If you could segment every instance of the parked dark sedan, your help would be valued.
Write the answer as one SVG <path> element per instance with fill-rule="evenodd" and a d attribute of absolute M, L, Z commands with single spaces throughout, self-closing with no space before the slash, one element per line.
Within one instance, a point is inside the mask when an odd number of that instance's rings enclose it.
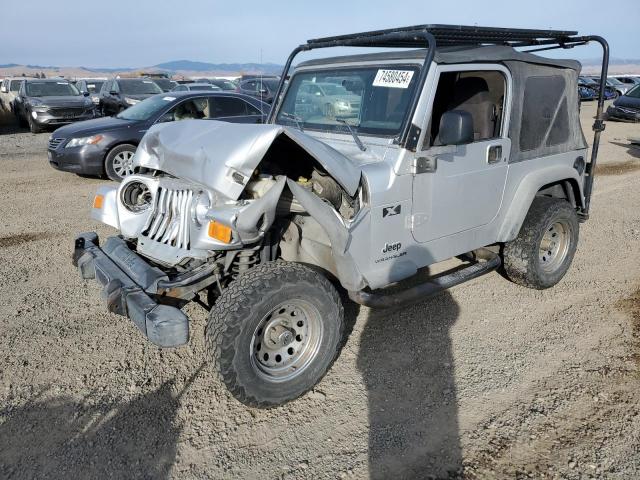
<path fill-rule="evenodd" d="M 268 103 L 272 103 L 280 81 L 276 78 L 254 78 L 247 80 L 241 81 L 236 91 L 248 95 L 254 96 Z"/>
<path fill-rule="evenodd" d="M 607 109 L 607 118 L 612 119 L 636 122 L 640 121 L 640 84 L 629 91 L 624 95 L 616 99 Z"/>
<path fill-rule="evenodd" d="M 109 79 L 104 83 L 101 89 L 99 97 L 99 109 L 103 116 L 107 116 L 116 114 L 131 106 L 136 104 L 143 100 L 152 96 L 164 92 L 153 80 L 144 78 Z"/>
<path fill-rule="evenodd" d="M 270 107 L 257 99 L 240 94 L 215 91 L 217 92 L 174 92 L 153 96 L 125 110 L 114 117 L 100 118 L 61 128 L 53 132 L 49 140 L 48 156 L 51 166 L 59 170 L 80 174 L 101 176 L 106 174 L 111 180 L 119 181 L 125 176 L 132 173 L 132 157 L 145 132 L 156 123 L 193 119 L 219 120 L 240 123 L 263 123 Z"/>
<path fill-rule="evenodd" d="M 63 125 L 77 121 L 90 119 L 95 117 L 95 107 L 88 95 L 81 94 L 77 88 L 66 80 L 60 79 L 33 79 L 22 82 L 14 103 L 14 111 L 21 126 L 29 126 L 31 133 L 40 133 L 45 127 Z"/>

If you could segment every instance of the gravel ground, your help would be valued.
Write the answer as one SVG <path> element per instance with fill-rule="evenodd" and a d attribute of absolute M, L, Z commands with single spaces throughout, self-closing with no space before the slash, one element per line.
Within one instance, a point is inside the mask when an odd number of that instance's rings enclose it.
<path fill-rule="evenodd" d="M 84 283 L 70 263 L 70 254 L 75 233 L 97 229 L 102 237 L 114 232 L 89 219 L 89 209 L 95 188 L 104 181 L 57 172 L 48 166 L 45 151 L 48 134 L 33 135 L 7 126 L 0 130 L 0 433 L 0 478 L 330 478 L 640 478 L 640 211 L 640 149 L 628 146 L 627 136 L 640 136 L 639 125 L 609 122 L 604 134 L 590 222 L 582 225 L 580 244 L 572 269 L 558 287 L 538 292 L 513 285 L 495 272 L 424 302 L 397 311 L 374 311 L 347 304 L 348 317 L 355 325 L 340 358 L 315 391 L 284 407 L 267 410 L 250 409 L 233 400 L 203 362 L 203 333 L 206 317 L 200 307 L 186 308 L 193 319 L 191 344 L 175 350 L 160 350 L 147 343 L 129 320 L 107 313 L 95 283 Z M 584 131 L 590 131 L 595 104 L 583 104 Z"/>

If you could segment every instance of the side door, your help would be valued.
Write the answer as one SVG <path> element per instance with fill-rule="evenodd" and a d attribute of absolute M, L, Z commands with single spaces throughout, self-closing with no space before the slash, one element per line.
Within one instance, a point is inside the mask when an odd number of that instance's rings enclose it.
<path fill-rule="evenodd" d="M 506 180 L 510 150 L 508 131 L 511 79 L 507 69 L 499 65 L 470 65 L 460 66 L 438 66 L 436 90 L 432 95 L 429 119 L 421 149 L 417 152 L 414 164 L 413 199 L 411 225 L 413 236 L 417 242 L 426 242 L 453 236 L 490 223 L 499 212 Z M 473 139 L 459 145 L 446 145 L 447 132 L 440 132 L 441 122 L 447 111 L 457 115 L 470 116 L 473 124 Z"/>

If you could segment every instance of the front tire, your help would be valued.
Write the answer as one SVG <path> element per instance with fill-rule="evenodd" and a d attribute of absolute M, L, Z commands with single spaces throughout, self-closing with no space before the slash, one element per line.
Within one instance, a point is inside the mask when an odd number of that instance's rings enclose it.
<path fill-rule="evenodd" d="M 38 126 L 36 122 L 33 120 L 31 116 L 29 116 L 28 119 L 28 123 L 29 129 L 31 133 L 36 134 L 40 133 L 44 130 L 39 126 Z"/>
<path fill-rule="evenodd" d="M 108 152 L 105 159 L 105 171 L 108 177 L 113 181 L 120 182 L 127 176 L 133 174 L 133 166 L 132 162 L 136 149 L 136 145 L 124 144 L 115 147 Z"/>
<path fill-rule="evenodd" d="M 328 279 L 315 270 L 297 263 L 277 261 L 259 265 L 242 274 L 225 289 L 210 312 L 206 333 L 207 352 L 210 360 L 232 395 L 245 405 L 263 408 L 281 405 L 302 395 L 315 386 L 326 373 L 338 354 L 344 330 L 343 307 L 338 293 Z"/>
<path fill-rule="evenodd" d="M 534 289 L 544 289 L 554 286 L 564 277 L 572 262 L 577 247 L 579 235 L 579 225 L 576 211 L 566 200 L 562 199 L 540 196 L 535 198 L 524 221 L 517 238 L 505 244 L 503 252 L 504 269 L 508 278 L 515 283 Z"/>

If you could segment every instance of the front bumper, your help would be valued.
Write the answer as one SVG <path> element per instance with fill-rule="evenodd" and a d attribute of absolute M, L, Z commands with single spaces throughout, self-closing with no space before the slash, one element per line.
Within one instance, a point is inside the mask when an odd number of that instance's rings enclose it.
<path fill-rule="evenodd" d="M 33 117 L 33 113 L 30 113 L 33 122 L 40 126 L 60 126 L 80 121 L 92 119 L 96 117 L 95 108 L 91 107 L 83 113 L 79 115 L 61 116 L 55 115 L 48 111 L 35 111 L 37 117 Z"/>
<path fill-rule="evenodd" d="M 104 172 L 104 159 L 108 149 L 95 145 L 86 145 L 78 147 L 69 148 L 65 148 L 64 144 L 60 144 L 56 149 L 48 148 L 48 159 L 51 166 L 58 170 L 89 175 L 102 175 Z"/>
<path fill-rule="evenodd" d="M 613 119 L 618 119 L 628 121 L 636 122 L 640 121 L 640 112 L 633 109 L 626 108 L 622 108 L 612 105 L 607 108 L 607 117 Z"/>
<path fill-rule="evenodd" d="M 73 264 L 78 268 L 83 279 L 95 279 L 103 286 L 102 297 L 106 300 L 108 311 L 130 318 L 152 343 L 161 347 L 176 347 L 187 343 L 189 336 L 189 318 L 179 309 L 169 305 L 160 304 L 152 298 L 158 287 L 158 283 L 167 280 L 166 274 L 159 269 L 150 265 L 129 248 L 125 241 L 118 237 L 110 237 L 101 249 L 97 234 L 92 232 L 79 235 L 74 242 Z"/>

